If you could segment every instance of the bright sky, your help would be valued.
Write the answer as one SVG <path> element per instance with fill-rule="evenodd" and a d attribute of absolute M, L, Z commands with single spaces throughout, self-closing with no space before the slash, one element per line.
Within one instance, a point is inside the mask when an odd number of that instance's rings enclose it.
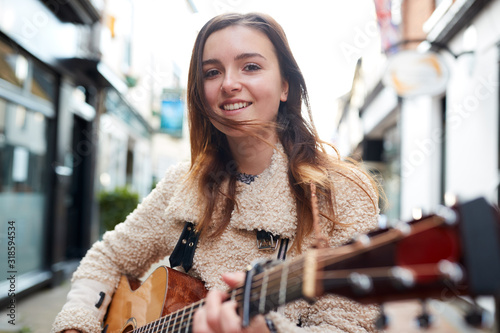
<path fill-rule="evenodd" d="M 199 11 L 195 15 L 186 10 L 186 1 L 142 0 L 137 1 L 134 10 L 134 15 L 139 18 L 143 15 L 142 23 L 133 27 L 137 34 L 141 35 L 145 44 L 148 36 L 153 40 L 162 41 L 156 43 L 152 50 L 155 58 L 162 58 L 162 54 L 174 61 L 181 71 L 181 83 L 186 85 L 188 66 L 196 33 L 207 20 L 221 12 L 249 12 L 254 11 L 267 13 L 276 19 L 284 29 L 295 57 L 305 77 L 310 97 L 314 120 L 321 137 L 326 140 L 330 140 L 334 134 L 333 122 L 337 111 L 336 99 L 350 90 L 356 58 L 381 50 L 376 27 L 373 0 L 192 0 Z"/>

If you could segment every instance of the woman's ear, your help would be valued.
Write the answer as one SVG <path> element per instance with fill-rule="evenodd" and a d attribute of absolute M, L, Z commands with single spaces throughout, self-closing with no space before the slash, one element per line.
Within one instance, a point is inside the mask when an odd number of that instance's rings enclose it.
<path fill-rule="evenodd" d="M 286 102 L 288 97 L 289 85 L 288 81 L 287 80 L 283 80 L 282 85 L 282 92 L 280 98 L 280 99 L 282 102 Z"/>

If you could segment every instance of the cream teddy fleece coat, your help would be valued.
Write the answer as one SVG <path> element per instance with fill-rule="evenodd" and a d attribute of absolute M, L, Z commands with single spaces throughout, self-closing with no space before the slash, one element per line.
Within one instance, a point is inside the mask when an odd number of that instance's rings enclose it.
<path fill-rule="evenodd" d="M 95 243 L 82 260 L 72 279 L 72 288 L 68 295 L 68 300 L 54 322 L 52 332 L 60 332 L 67 329 L 76 329 L 86 333 L 101 333 L 101 322 L 120 278 L 123 273 L 134 277 L 141 277 L 153 264 L 171 253 L 177 242 L 186 221 L 198 221 L 201 214 L 200 200 L 197 193 L 183 178 L 189 169 L 189 164 L 181 164 L 170 169 L 156 187 L 128 217 L 112 231 L 104 234 L 102 241 Z M 192 268 L 189 273 L 205 282 L 207 289 L 227 289 L 220 277 L 225 272 L 242 271 L 253 261 L 260 258 L 276 258 L 276 252 L 258 250 L 256 244 L 256 230 L 265 230 L 289 239 L 293 244 L 297 223 L 296 207 L 288 184 L 287 171 L 287 158 L 279 144 L 278 150 L 274 152 L 270 166 L 250 184 L 237 183 L 238 208 L 233 211 L 229 226 L 219 238 L 201 236 L 196 250 Z M 287 304 L 281 311 L 268 314 L 279 332 L 374 332 L 373 322 L 378 314 L 378 307 L 362 305 L 342 297 L 327 294 L 311 305 L 301 300 Z M 355 234 L 365 233 L 376 228 L 378 212 L 374 191 L 369 191 L 371 198 L 356 184 L 339 173 L 334 173 L 335 210 L 339 223 L 335 225 L 329 245 L 336 247 L 346 242 Z M 326 219 L 320 220 L 323 231 L 327 236 L 333 227 Z M 314 235 L 310 235 L 303 243 L 304 250 L 314 242 Z M 106 295 L 101 306 L 96 308 L 100 291 Z M 287 260 L 300 254 L 294 249 L 288 251 Z M 358 173 L 351 173 L 351 177 L 360 179 Z"/>

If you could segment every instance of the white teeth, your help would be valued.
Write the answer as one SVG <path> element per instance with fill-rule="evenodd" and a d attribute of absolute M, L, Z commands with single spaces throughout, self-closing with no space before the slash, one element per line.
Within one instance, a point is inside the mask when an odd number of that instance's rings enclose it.
<path fill-rule="evenodd" d="M 241 102 L 239 103 L 227 104 L 223 105 L 223 109 L 227 111 L 230 111 L 240 109 L 248 106 L 250 103 L 245 102 Z"/>

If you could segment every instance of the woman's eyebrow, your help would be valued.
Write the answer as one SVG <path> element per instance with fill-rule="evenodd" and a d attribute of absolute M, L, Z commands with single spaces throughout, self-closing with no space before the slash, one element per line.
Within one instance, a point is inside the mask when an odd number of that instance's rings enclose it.
<path fill-rule="evenodd" d="M 253 53 L 242 53 L 237 55 L 234 59 L 234 60 L 238 60 L 256 57 L 259 57 L 265 60 L 267 60 L 264 56 L 259 53 L 255 53 L 257 52 Z M 211 59 L 203 60 L 202 62 L 202 66 L 216 64 L 221 64 L 221 61 L 217 59 L 213 58 L 209 58 Z"/>
<path fill-rule="evenodd" d="M 202 61 L 202 66 L 216 64 L 220 64 L 221 62 L 220 60 L 211 58 L 212 59 L 209 59 Z"/>
<path fill-rule="evenodd" d="M 242 53 L 238 55 L 233 59 L 235 60 L 239 60 L 248 58 L 257 57 L 263 58 L 265 60 L 267 59 L 262 55 L 260 53 L 256 53 L 256 52 L 254 53 Z"/>

